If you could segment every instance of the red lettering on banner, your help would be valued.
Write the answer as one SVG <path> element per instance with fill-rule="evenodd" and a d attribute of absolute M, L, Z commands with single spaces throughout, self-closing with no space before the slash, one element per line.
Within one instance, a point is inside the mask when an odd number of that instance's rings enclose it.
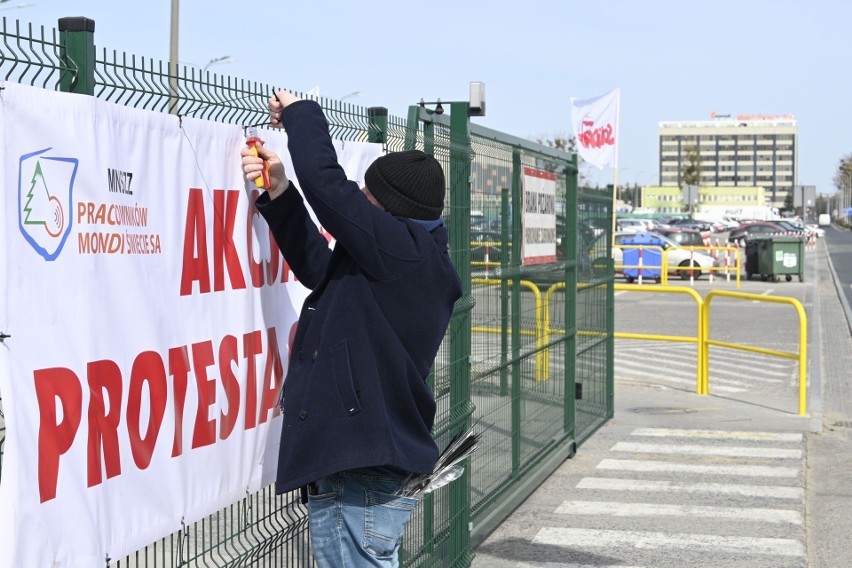
<path fill-rule="evenodd" d="M 256 261 L 254 257 L 253 246 L 254 231 L 253 227 L 255 218 L 261 216 L 255 204 L 257 198 L 260 194 L 259 190 L 253 190 L 249 197 L 250 204 L 248 210 L 248 216 L 246 226 L 247 252 L 249 263 L 249 273 L 252 284 L 255 288 L 260 288 L 265 284 L 272 286 L 277 280 L 284 283 L 290 281 L 291 270 L 281 254 L 279 247 L 272 234 L 271 230 L 268 230 L 270 247 L 270 261 Z M 283 265 L 280 280 L 278 280 L 279 265 Z M 267 227 L 264 220 L 263 226 Z M 266 278 L 264 281 L 264 273 Z"/>
<path fill-rule="evenodd" d="M 183 416 L 188 379 L 188 375 L 190 368 L 187 346 L 169 349 L 169 374 L 173 377 L 174 407 L 174 421 L 175 427 L 172 451 L 172 457 L 176 457 L 182 455 L 183 451 Z"/>
<path fill-rule="evenodd" d="M 269 352 L 266 359 L 266 365 L 264 375 L 264 385 L 259 416 L 259 422 L 264 423 L 268 420 L 269 414 L 269 410 L 273 410 L 273 416 L 278 416 L 280 413 L 280 409 L 277 404 L 277 400 L 283 380 L 283 367 L 278 347 L 277 336 L 274 328 L 268 328 L 267 333 L 268 341 L 267 341 Z"/>
<path fill-rule="evenodd" d="M 181 296 L 191 295 L 194 281 L 199 283 L 201 293 L 210 293 L 210 277 L 207 251 L 206 224 L 202 189 L 191 188 L 189 194 L 185 228 L 180 292 Z"/>
<path fill-rule="evenodd" d="M 266 281 L 269 286 L 275 283 L 279 270 L 280 261 L 283 257 L 278 246 L 270 230 L 269 240 L 270 244 L 270 260 L 266 266 Z M 282 282 L 286 280 L 286 276 L 289 271 L 289 267 L 285 263 L 284 270 L 284 277 L 282 277 Z"/>
<path fill-rule="evenodd" d="M 183 429 L 185 404 L 190 371 L 195 377 L 197 405 L 192 434 L 192 449 L 215 444 L 218 438 L 224 441 L 234 432 L 240 409 L 245 411 L 244 431 L 267 421 L 280 413 L 276 403 L 284 377 L 283 366 L 275 327 L 266 330 L 266 346 L 261 330 L 244 333 L 241 343 L 234 335 L 223 336 L 216 351 L 212 340 L 169 349 L 167 356 L 172 385 L 170 394 L 163 356 L 155 351 L 145 351 L 135 357 L 129 373 L 129 386 L 125 389 L 121 369 L 113 360 L 97 360 L 86 365 L 88 390 L 88 433 L 86 437 L 87 487 L 102 484 L 104 470 L 108 479 L 122 475 L 122 465 L 120 451 L 122 438 L 129 442 L 133 463 L 139 471 L 150 467 L 156 449 L 171 394 L 174 417 L 171 458 L 183 455 Z M 82 418 L 83 383 L 72 370 L 64 367 L 34 370 L 34 387 L 39 410 L 38 455 L 39 499 L 43 502 L 56 498 L 62 456 L 69 451 L 77 437 Z M 241 407 L 241 383 L 237 376 L 244 376 L 246 382 L 245 405 Z M 216 400 L 217 379 L 221 382 L 225 395 L 225 401 Z M 259 384 L 257 373 L 262 363 L 264 371 L 263 383 Z M 219 377 L 209 375 L 211 369 L 218 369 Z M 243 358 L 246 369 L 240 374 L 240 364 Z M 211 418 L 211 407 L 220 410 Z M 238 351 L 240 344 L 243 348 L 242 359 Z M 258 356 L 265 354 L 265 360 L 257 361 Z M 122 399 L 126 389 L 126 407 Z M 144 415 L 148 421 L 143 430 Z"/>
<path fill-rule="evenodd" d="M 209 418 L 209 408 L 216 400 L 216 387 L 214 379 L 208 379 L 207 368 L 214 364 L 212 341 L 201 342 L 192 345 L 192 359 L 198 392 L 195 425 L 193 433 L 192 444 L 193 449 L 213 444 L 216 440 L 216 421 Z"/>
<path fill-rule="evenodd" d="M 39 408 L 38 459 L 38 478 L 40 502 L 44 502 L 55 498 L 58 479 L 60 457 L 70 449 L 77 432 L 82 416 L 82 387 L 78 378 L 71 370 L 63 368 L 49 368 L 34 371 L 34 385 Z M 62 422 L 57 421 L 56 402 L 57 397 L 61 405 L 62 413 Z"/>
<path fill-rule="evenodd" d="M 246 285 L 233 239 L 234 229 L 239 192 L 235 190 L 228 191 L 220 190 L 214 190 L 214 233 L 213 237 L 214 247 L 214 291 L 224 291 L 224 269 L 227 267 L 232 289 L 245 289 Z"/>
<path fill-rule="evenodd" d="M 120 369 L 116 363 L 110 360 L 90 362 L 87 366 L 87 375 L 90 393 L 88 412 L 87 483 L 89 487 L 100 484 L 102 479 L 101 454 L 104 458 L 107 479 L 121 474 L 119 455 L 118 428 L 121 417 L 122 385 Z M 103 395 L 105 389 L 108 397 L 105 403 Z M 108 405 L 109 413 L 105 412 Z"/>
<path fill-rule="evenodd" d="M 168 393 L 165 366 L 159 354 L 152 351 L 146 351 L 136 357 L 132 366 L 127 409 L 127 426 L 132 456 L 135 463 L 140 470 L 144 470 L 150 465 L 160 428 L 162 424 L 167 404 Z M 148 387 L 150 409 L 145 436 L 141 435 L 140 424 L 142 404 L 142 389 L 146 382 Z"/>
<path fill-rule="evenodd" d="M 254 288 L 259 288 L 263 286 L 264 282 L 263 278 L 264 262 L 255 260 L 253 250 L 253 235 L 254 237 L 253 222 L 255 217 L 260 216 L 255 203 L 260 191 L 255 189 L 251 191 L 249 198 L 249 204 L 247 216 L 246 231 L 247 255 L 249 266 L 249 271 L 250 279 Z"/>
<path fill-rule="evenodd" d="M 247 280 L 256 288 L 281 282 L 291 281 L 291 271 L 270 231 L 270 261 L 255 259 L 253 248 L 254 233 L 253 221 L 259 214 L 254 202 L 259 194 L 256 190 L 251 193 L 246 222 L 247 263 L 245 268 L 247 275 L 243 273 L 243 266 L 233 239 L 240 192 L 233 190 L 213 190 L 214 207 L 213 236 L 213 282 L 210 281 L 210 269 L 207 245 L 208 240 L 203 191 L 192 187 L 189 192 L 184 237 L 180 291 L 181 297 L 193 294 L 194 283 L 198 281 L 198 292 L 202 294 L 225 290 L 225 270 L 232 290 L 245 289 Z"/>
<path fill-rule="evenodd" d="M 595 128 L 591 128 L 594 124 L 588 121 L 583 122 L 584 129 L 582 129 L 578 135 L 578 140 L 583 147 L 588 148 L 600 148 L 606 145 L 615 145 L 615 140 L 612 135 L 614 129 L 612 125 L 608 123 L 604 126 Z"/>
<path fill-rule="evenodd" d="M 244 353 L 247 363 L 246 375 L 247 387 L 246 397 L 245 428 L 247 430 L 254 428 L 257 424 L 257 367 L 255 357 L 262 352 L 262 335 L 260 331 L 255 331 L 249 334 L 245 334 L 243 338 L 244 349 Z"/>
<path fill-rule="evenodd" d="M 219 348 L 219 371 L 227 402 L 227 414 L 223 409 L 221 413 L 219 438 L 224 440 L 230 435 L 236 425 L 240 399 L 240 384 L 233 370 L 238 358 L 238 342 L 235 336 L 226 336 L 222 341 Z"/>

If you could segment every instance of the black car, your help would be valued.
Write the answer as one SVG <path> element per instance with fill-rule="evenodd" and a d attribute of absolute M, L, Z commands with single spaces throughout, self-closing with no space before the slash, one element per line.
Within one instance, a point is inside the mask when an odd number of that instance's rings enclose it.
<path fill-rule="evenodd" d="M 729 233 L 728 238 L 728 242 L 735 242 L 755 236 L 762 235 L 768 235 L 781 234 L 787 231 L 783 228 L 775 223 L 767 222 L 752 222 L 740 226 Z"/>
<path fill-rule="evenodd" d="M 671 227 L 684 228 L 689 228 L 704 232 L 708 232 L 711 231 L 711 225 L 707 222 L 689 218 L 672 218 L 667 221 L 667 225 Z"/>

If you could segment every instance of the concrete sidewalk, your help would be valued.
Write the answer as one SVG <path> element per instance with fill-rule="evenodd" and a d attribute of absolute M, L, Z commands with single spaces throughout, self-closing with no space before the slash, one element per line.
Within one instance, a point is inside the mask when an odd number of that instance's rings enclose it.
<path fill-rule="evenodd" d="M 832 278 L 832 266 L 822 243 L 816 251 L 809 320 L 810 386 L 809 417 L 778 411 L 790 402 L 717 396 L 701 397 L 685 390 L 617 382 L 615 418 L 598 431 L 477 548 L 473 566 L 483 568 L 522 567 L 651 567 L 674 566 L 750 567 L 754 566 L 839 568 L 849 566 L 852 558 L 852 449 L 852 336 Z"/>

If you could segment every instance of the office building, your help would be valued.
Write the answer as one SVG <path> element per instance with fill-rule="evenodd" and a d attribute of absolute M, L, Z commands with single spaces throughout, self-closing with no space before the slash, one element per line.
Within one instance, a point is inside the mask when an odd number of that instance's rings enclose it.
<path fill-rule="evenodd" d="M 659 123 L 659 178 L 661 187 L 684 187 L 684 171 L 691 162 L 696 162 L 700 170 L 700 180 L 697 185 L 703 187 L 735 187 L 752 188 L 747 192 L 753 195 L 754 187 L 763 187 L 766 207 L 783 208 L 787 197 L 797 184 L 797 166 L 798 144 L 796 120 L 791 116 L 740 115 L 735 118 L 712 114 L 709 121 L 667 121 Z"/>

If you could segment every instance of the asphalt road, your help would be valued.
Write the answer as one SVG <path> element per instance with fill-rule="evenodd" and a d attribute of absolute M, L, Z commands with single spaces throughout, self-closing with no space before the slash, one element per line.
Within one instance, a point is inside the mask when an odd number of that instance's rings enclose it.
<path fill-rule="evenodd" d="M 843 294 L 846 299 L 847 307 L 852 305 L 852 231 L 845 231 L 839 230 L 833 227 L 826 227 L 825 243 L 827 247 L 837 278 L 839 285 L 842 286 Z"/>

